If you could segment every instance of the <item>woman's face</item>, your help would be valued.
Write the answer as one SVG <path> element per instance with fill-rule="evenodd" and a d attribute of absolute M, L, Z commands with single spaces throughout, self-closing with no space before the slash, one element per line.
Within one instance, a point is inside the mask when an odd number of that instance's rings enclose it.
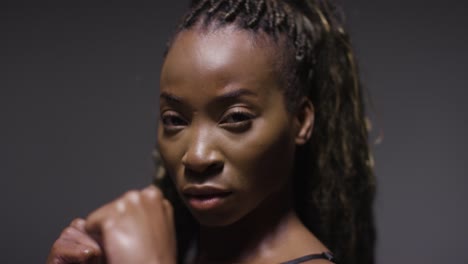
<path fill-rule="evenodd" d="M 163 65 L 160 84 L 160 116 L 158 136 L 159 149 L 166 168 L 184 202 L 200 224 L 208 226 L 224 226 L 235 222 L 262 205 L 288 199 L 282 196 L 287 192 L 289 180 L 291 176 L 294 157 L 296 128 L 292 116 L 286 111 L 280 78 L 274 63 L 276 48 L 265 40 L 255 42 L 251 33 L 227 26 L 213 31 L 202 32 L 196 29 L 184 31 L 178 34 L 172 45 Z"/>

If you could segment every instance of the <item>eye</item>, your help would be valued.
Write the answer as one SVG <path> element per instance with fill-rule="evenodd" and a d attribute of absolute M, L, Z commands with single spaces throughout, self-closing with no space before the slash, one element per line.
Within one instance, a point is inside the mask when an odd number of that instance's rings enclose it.
<path fill-rule="evenodd" d="M 231 129 L 246 129 L 250 126 L 252 121 L 255 117 L 254 115 L 248 112 L 242 111 L 233 111 L 229 113 L 228 113 L 221 119 L 220 124 L 223 127 Z"/>
<path fill-rule="evenodd" d="M 188 123 L 181 115 L 176 113 L 177 112 L 166 112 L 161 115 L 161 121 L 165 128 L 170 129 L 176 129 L 187 125 Z"/>
<path fill-rule="evenodd" d="M 235 112 L 231 114 L 230 114 L 222 120 L 224 121 L 222 122 L 229 123 L 235 123 L 247 121 L 253 118 L 252 117 L 250 114 L 248 114 L 240 112 Z"/>

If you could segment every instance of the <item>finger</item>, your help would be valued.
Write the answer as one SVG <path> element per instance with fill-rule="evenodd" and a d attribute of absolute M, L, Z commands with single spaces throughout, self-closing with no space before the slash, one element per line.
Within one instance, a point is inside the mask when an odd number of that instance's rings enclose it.
<path fill-rule="evenodd" d="M 86 245 L 80 244 L 75 241 L 63 239 L 59 238 L 52 247 L 51 252 L 46 263 L 51 264 L 56 264 L 79 263 L 84 263 L 90 261 L 95 258 L 97 258 L 96 252 L 93 249 Z"/>
<path fill-rule="evenodd" d="M 165 201 L 164 195 L 160 189 L 155 186 L 151 185 L 142 190 L 141 193 L 146 206 L 151 209 L 152 212 L 158 212 L 158 214 L 164 213 L 162 214 L 164 215 L 166 214 L 166 210 L 164 204 L 164 199 Z"/>
<path fill-rule="evenodd" d="M 161 190 L 157 187 L 153 185 L 151 185 L 142 190 L 142 195 L 145 197 L 152 203 L 156 202 L 156 205 L 162 205 L 163 213 L 167 220 L 171 223 L 173 222 L 173 209 L 171 203 L 166 199 L 165 199 L 164 195 Z"/>
<path fill-rule="evenodd" d="M 60 239 L 74 243 L 87 249 L 87 254 L 98 256 L 102 255 L 102 251 L 101 248 L 97 242 L 87 234 L 79 230 L 74 227 L 70 226 L 65 229 L 62 233 L 60 237 Z"/>
<path fill-rule="evenodd" d="M 101 242 L 102 236 L 106 230 L 112 230 L 116 223 L 121 217 L 121 216 L 131 214 L 131 212 L 134 208 L 133 204 L 138 204 L 140 201 L 140 191 L 131 190 L 131 191 L 126 192 L 123 196 L 112 202 L 107 204 L 93 212 L 86 218 L 85 231 L 99 242 Z"/>
<path fill-rule="evenodd" d="M 84 228 L 86 233 L 93 235 L 99 235 L 102 233 L 102 229 L 104 228 L 111 227 L 113 220 L 111 219 L 114 219 L 108 215 L 112 213 L 112 210 L 109 209 L 110 205 L 108 204 L 98 209 L 90 214 L 86 219 Z"/>
<path fill-rule="evenodd" d="M 70 224 L 70 226 L 75 228 L 83 232 L 85 232 L 85 227 L 86 221 L 84 219 L 80 218 L 75 218 Z"/>
<path fill-rule="evenodd" d="M 154 199 L 155 200 L 160 199 L 164 199 L 164 195 L 161 190 L 157 187 L 153 185 L 150 185 L 148 186 L 142 190 L 142 194 L 146 197 L 150 199 Z"/>
<path fill-rule="evenodd" d="M 158 206 L 161 209 L 164 217 L 171 222 L 173 221 L 173 211 L 171 203 L 166 199 L 165 199 L 164 195 L 160 189 L 153 185 L 151 185 L 142 190 L 142 195 L 149 201 L 149 205 L 156 211 L 158 211 Z"/>
<path fill-rule="evenodd" d="M 169 221 L 171 224 L 174 220 L 174 214 L 172 204 L 166 199 L 164 199 L 163 202 L 164 209 L 167 217 L 169 218 Z"/>

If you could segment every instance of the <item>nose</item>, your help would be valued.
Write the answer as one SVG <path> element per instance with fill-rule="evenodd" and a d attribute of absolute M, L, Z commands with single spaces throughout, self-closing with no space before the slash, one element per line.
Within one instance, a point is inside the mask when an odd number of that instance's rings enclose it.
<path fill-rule="evenodd" d="M 221 171 L 224 165 L 224 162 L 221 154 L 217 146 L 216 139 L 211 133 L 210 129 L 202 129 L 195 131 L 190 139 L 187 149 L 182 159 L 182 164 L 184 165 L 186 173 L 188 173 L 192 175 L 207 176 L 215 174 Z"/>

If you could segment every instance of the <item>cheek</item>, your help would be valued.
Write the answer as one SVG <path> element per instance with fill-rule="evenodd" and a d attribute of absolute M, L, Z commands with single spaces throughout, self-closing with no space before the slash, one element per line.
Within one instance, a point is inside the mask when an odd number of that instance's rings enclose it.
<path fill-rule="evenodd" d="M 173 177 L 173 175 L 176 175 L 177 169 L 180 165 L 179 166 L 183 153 L 182 154 L 183 147 L 181 141 L 174 138 L 164 137 L 164 133 L 160 127 L 158 134 L 158 148 L 165 168 L 169 176 Z"/>
<path fill-rule="evenodd" d="M 257 190 L 260 188 L 272 188 L 281 187 L 289 178 L 291 174 L 294 157 L 294 142 L 291 137 L 289 128 L 284 123 L 279 126 L 271 127 L 273 126 L 259 125 L 246 137 L 232 145 L 228 152 L 232 164 L 237 170 L 245 184 L 249 184 L 249 188 Z"/>

